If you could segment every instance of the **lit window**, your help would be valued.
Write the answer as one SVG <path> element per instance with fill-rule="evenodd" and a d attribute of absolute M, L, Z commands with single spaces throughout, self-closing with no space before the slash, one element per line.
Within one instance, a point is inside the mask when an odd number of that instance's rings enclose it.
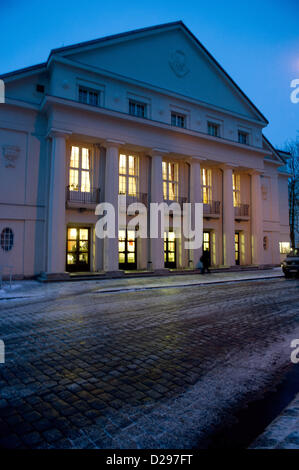
<path fill-rule="evenodd" d="M 90 153 L 90 149 L 76 146 L 72 146 L 71 149 L 70 163 L 69 174 L 69 187 L 70 191 L 76 191 L 87 192 L 87 193 L 91 192 L 91 176 Z"/>
<path fill-rule="evenodd" d="M 279 242 L 280 249 L 280 253 L 283 254 L 288 254 L 291 250 L 290 246 L 290 242 Z"/>
<path fill-rule="evenodd" d="M 234 207 L 236 207 L 240 205 L 240 174 L 233 173 L 232 176 L 233 194 L 233 199 Z"/>
<path fill-rule="evenodd" d="M 248 145 L 249 141 L 248 143 L 248 133 L 240 131 L 238 131 L 238 142 L 242 144 Z"/>
<path fill-rule="evenodd" d="M 119 156 L 119 194 L 127 195 L 132 196 L 137 196 L 137 189 L 138 167 L 138 163 L 137 156 L 121 154 Z"/>
<path fill-rule="evenodd" d="M 146 116 L 146 104 L 144 103 L 139 102 L 131 100 L 129 100 L 129 114 L 134 116 L 139 117 L 145 118 Z"/>
<path fill-rule="evenodd" d="M 171 125 L 174 126 L 182 128 L 185 128 L 186 126 L 186 119 L 185 115 L 183 115 L 176 113 L 171 113 Z"/>
<path fill-rule="evenodd" d="M 208 134 L 215 137 L 219 137 L 220 133 L 219 132 L 219 125 L 215 123 L 209 122 L 208 123 Z"/>
<path fill-rule="evenodd" d="M 208 204 L 211 203 L 212 197 L 212 173 L 211 169 L 207 169 L 203 168 L 201 171 L 202 195 L 202 200 L 204 204 Z"/>
<path fill-rule="evenodd" d="M 99 92 L 94 90 L 86 89 L 88 88 L 79 87 L 79 101 L 83 103 L 88 104 L 95 106 L 98 106 L 99 104 Z"/>
<path fill-rule="evenodd" d="M 6 227 L 6 228 L 3 229 L 1 233 L 1 248 L 5 251 L 9 251 L 12 249 L 14 241 L 14 235 L 12 229 Z"/>
<path fill-rule="evenodd" d="M 176 201 L 178 197 L 178 164 L 165 161 L 163 161 L 162 164 L 163 186 L 163 197 L 165 201 Z"/>

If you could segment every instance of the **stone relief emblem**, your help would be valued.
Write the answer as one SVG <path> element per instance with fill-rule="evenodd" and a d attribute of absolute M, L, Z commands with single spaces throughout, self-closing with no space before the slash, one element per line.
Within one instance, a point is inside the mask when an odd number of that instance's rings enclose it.
<path fill-rule="evenodd" d="M 19 155 L 20 149 L 19 147 L 9 145 L 5 145 L 4 147 L 3 145 L 3 154 L 6 168 L 15 168 L 15 162 L 17 159 Z"/>
<path fill-rule="evenodd" d="M 176 50 L 171 53 L 170 61 L 169 59 L 169 64 L 174 73 L 180 78 L 184 77 L 185 75 L 189 73 L 189 70 L 186 64 L 186 57 L 184 52 L 180 50 Z"/>

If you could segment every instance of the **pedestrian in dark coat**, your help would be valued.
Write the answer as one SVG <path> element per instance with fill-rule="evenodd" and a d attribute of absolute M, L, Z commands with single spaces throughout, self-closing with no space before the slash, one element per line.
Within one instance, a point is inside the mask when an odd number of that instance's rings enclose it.
<path fill-rule="evenodd" d="M 209 266 L 210 268 L 210 253 L 208 250 L 204 250 L 204 251 L 200 259 L 200 260 L 202 263 L 201 274 L 204 274 L 206 270 L 208 274 L 209 272 L 210 274 Z"/>

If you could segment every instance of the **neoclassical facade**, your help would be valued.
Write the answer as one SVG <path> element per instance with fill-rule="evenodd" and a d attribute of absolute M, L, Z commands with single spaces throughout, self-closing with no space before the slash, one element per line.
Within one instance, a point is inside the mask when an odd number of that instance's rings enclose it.
<path fill-rule="evenodd" d="M 289 243 L 287 174 L 284 169 L 285 157 L 261 134 L 268 121 L 182 22 L 175 22 L 52 50 L 46 63 L 9 73 L 0 77 L 5 82 L 5 103 L 0 105 L 0 231 L 1 235 L 0 264 L 12 266 L 15 275 L 27 277 L 45 273 L 48 277 L 65 276 L 75 272 L 119 272 L 129 270 L 158 271 L 169 269 L 193 269 L 198 262 L 200 250 L 184 249 L 184 239 L 177 236 L 171 225 L 158 239 L 136 237 L 134 229 L 118 225 L 115 238 L 100 240 L 95 233 L 97 203 L 105 201 L 117 205 L 119 194 L 126 195 L 127 204 L 141 201 L 147 208 L 151 202 L 176 202 L 182 207 L 185 202 L 203 202 L 203 248 L 209 252 L 212 267 L 228 267 L 239 265 L 277 265 L 281 258 L 280 249 Z"/>

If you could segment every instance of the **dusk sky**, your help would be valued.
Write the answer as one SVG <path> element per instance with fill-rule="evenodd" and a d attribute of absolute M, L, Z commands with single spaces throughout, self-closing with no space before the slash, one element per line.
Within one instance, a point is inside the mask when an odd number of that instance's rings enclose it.
<path fill-rule="evenodd" d="M 231 76 L 267 118 L 271 124 L 263 131 L 275 146 L 282 148 L 288 139 L 295 139 L 299 130 L 299 103 L 293 104 L 290 99 L 291 88 L 290 84 L 293 79 L 299 79 L 299 0 L 254 0 L 248 1 L 224 0 L 202 1 L 152 0 L 151 2 L 135 1 L 122 1 L 104 2 L 93 0 L 53 0 L 49 3 L 38 0 L 0 0 L 0 74 L 46 61 L 51 49 L 116 33 L 172 21 L 182 20 L 187 26 Z"/>

